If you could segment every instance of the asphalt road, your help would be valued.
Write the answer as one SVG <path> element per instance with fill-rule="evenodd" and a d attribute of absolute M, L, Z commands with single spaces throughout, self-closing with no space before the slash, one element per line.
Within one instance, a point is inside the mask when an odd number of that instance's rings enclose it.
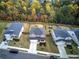
<path fill-rule="evenodd" d="M 37 55 L 25 53 L 20 52 L 17 54 L 10 53 L 9 51 L 5 50 L 0 50 L 0 59 L 50 59 L 48 58 L 50 57 Z"/>

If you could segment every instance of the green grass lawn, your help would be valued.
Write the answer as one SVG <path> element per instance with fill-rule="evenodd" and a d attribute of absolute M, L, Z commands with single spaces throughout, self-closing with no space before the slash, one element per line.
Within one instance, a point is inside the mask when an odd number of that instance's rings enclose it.
<path fill-rule="evenodd" d="M 52 52 L 50 53 L 54 52 L 52 53 L 58 53 L 58 50 L 54 42 L 51 37 L 51 34 L 50 36 L 46 36 L 46 40 L 45 38 L 46 42 L 46 46 L 40 46 L 39 44 L 37 50 L 48 52 Z"/>
<path fill-rule="evenodd" d="M 3 32 L 5 28 L 8 23 L 6 22 L 0 22 L 0 43 L 2 40 Z"/>
<path fill-rule="evenodd" d="M 69 49 L 66 47 L 66 50 L 67 54 L 73 54 L 77 55 L 78 54 L 79 56 L 79 49 L 78 49 L 76 44 L 73 42 L 72 43 L 72 49 Z M 72 53 L 71 51 L 72 50 Z"/>
<path fill-rule="evenodd" d="M 48 52 L 52 52 L 50 53 L 54 52 L 52 53 L 58 53 L 58 50 L 52 38 L 52 37 L 49 32 L 49 28 L 48 24 L 44 24 L 47 26 L 45 26 L 46 34 L 46 40 L 45 38 L 46 42 L 46 46 L 42 46 L 38 45 L 37 48 L 37 50 Z"/>
<path fill-rule="evenodd" d="M 17 41 L 13 40 L 9 42 L 9 45 L 12 46 L 23 48 L 29 48 L 29 42 L 28 35 L 24 35 L 24 33 L 19 40 L 20 41 Z"/>
<path fill-rule="evenodd" d="M 79 30 L 79 26 L 73 25 L 74 26 L 70 26 L 69 25 L 70 29 L 74 29 L 78 28 Z"/>

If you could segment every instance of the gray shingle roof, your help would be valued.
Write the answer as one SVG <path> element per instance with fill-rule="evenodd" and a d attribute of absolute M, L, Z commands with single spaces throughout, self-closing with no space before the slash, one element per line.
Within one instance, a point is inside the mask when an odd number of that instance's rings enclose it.
<path fill-rule="evenodd" d="M 79 30 L 79 29 L 75 29 L 73 30 L 78 40 L 77 42 L 78 42 L 77 44 L 79 48 Z M 75 39 L 75 41 L 76 41 L 76 40 Z"/>
<path fill-rule="evenodd" d="M 44 29 L 42 28 L 36 28 L 32 27 L 30 31 L 30 34 L 41 35 L 45 34 L 44 33 Z"/>
<path fill-rule="evenodd" d="M 42 28 L 32 27 L 30 31 L 30 33 L 30 37 L 28 38 L 36 40 L 34 39 L 36 39 L 40 40 L 41 38 L 41 40 L 45 38 L 45 31 L 44 28 Z M 33 36 L 31 36 L 31 35 L 35 35 Z M 42 37 L 43 35 L 44 37 Z"/>
<path fill-rule="evenodd" d="M 19 34 L 22 28 L 23 24 L 18 22 L 13 22 L 10 26 L 4 33 L 5 34 L 11 34 L 9 35 L 15 34 L 13 35 L 19 36 Z"/>
<path fill-rule="evenodd" d="M 54 32 L 56 36 L 57 37 L 61 37 L 66 38 L 67 37 L 71 37 L 67 31 L 62 29 L 57 29 L 55 30 L 54 31 Z"/>
<path fill-rule="evenodd" d="M 71 42 L 71 39 L 65 39 L 70 37 L 71 38 L 70 34 L 65 30 L 58 28 L 54 30 L 54 33 L 57 39 L 58 38 L 57 40 L 56 38 L 56 42 L 61 41 Z"/>
<path fill-rule="evenodd" d="M 74 29 L 76 30 L 73 30 L 79 42 L 79 29 Z"/>

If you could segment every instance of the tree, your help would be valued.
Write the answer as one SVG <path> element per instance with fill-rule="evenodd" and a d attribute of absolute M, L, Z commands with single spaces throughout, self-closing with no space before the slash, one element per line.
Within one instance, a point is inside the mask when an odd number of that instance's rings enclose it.
<path fill-rule="evenodd" d="M 51 11 L 51 7 L 50 6 L 51 4 L 50 3 L 46 3 L 46 10 L 49 14 Z"/>
<path fill-rule="evenodd" d="M 32 17 L 35 17 L 33 19 L 37 18 L 36 17 L 36 14 L 38 13 L 36 13 L 38 9 L 40 10 L 41 9 L 41 5 L 38 0 L 34 0 L 33 4 L 31 5 Z"/>
<path fill-rule="evenodd" d="M 77 20 L 79 17 L 78 15 L 77 17 L 75 16 L 79 14 L 78 13 L 79 7 L 77 4 L 68 4 L 70 5 L 65 5 L 60 8 L 56 14 L 56 21 L 59 23 L 71 24 L 75 24 L 78 23 L 74 20 Z"/>

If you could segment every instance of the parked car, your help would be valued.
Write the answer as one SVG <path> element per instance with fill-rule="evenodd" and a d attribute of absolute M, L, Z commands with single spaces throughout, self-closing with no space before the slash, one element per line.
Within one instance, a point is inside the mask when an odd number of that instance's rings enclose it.
<path fill-rule="evenodd" d="M 59 59 L 56 57 L 51 55 L 49 59 Z"/>
<path fill-rule="evenodd" d="M 18 54 L 19 51 L 16 49 L 10 49 L 9 52 L 14 54 Z"/>

